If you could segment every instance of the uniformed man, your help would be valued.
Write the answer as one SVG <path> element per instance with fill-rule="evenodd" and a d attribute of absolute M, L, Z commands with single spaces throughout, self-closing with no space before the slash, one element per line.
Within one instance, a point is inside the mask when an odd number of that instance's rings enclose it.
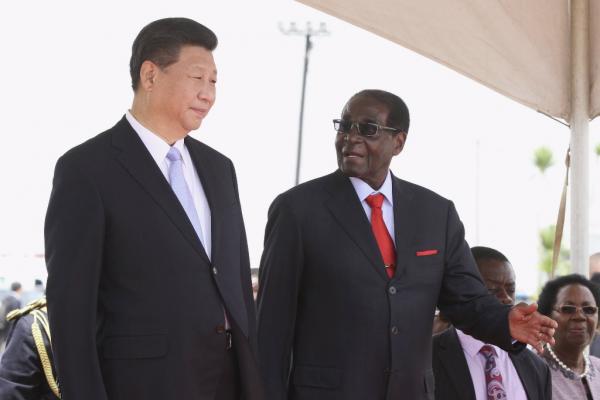
<path fill-rule="evenodd" d="M 7 315 L 7 319 L 12 323 L 7 339 L 5 352 L 0 360 L 0 400 L 55 400 L 60 399 L 60 393 L 56 376 L 52 361 L 51 340 L 45 298 L 40 298 L 21 309 L 15 310 Z"/>

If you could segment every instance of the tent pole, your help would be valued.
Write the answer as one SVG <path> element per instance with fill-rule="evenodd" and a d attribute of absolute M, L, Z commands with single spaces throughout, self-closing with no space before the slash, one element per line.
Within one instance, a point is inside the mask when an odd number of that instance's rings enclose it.
<path fill-rule="evenodd" d="M 571 256 L 572 272 L 588 276 L 589 238 L 589 91 L 589 0 L 570 0 L 571 28 L 571 134 L 570 146 L 571 152 L 571 177 L 570 182 L 571 204 Z"/>

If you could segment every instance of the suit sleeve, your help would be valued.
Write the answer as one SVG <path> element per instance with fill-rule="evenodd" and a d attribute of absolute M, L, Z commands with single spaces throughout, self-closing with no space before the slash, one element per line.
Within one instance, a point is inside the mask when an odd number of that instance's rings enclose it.
<path fill-rule="evenodd" d="M 96 343 L 99 280 L 103 258 L 103 241 L 105 233 L 105 219 L 103 206 L 100 194 L 90 178 L 85 175 L 80 164 L 66 154 L 58 161 L 55 171 L 53 186 L 45 222 L 46 261 L 48 272 L 47 299 L 57 373 L 63 400 L 107 400 L 101 374 Z"/>
<path fill-rule="evenodd" d="M 256 307 L 252 288 L 251 271 L 247 240 L 243 219 L 240 218 L 241 229 L 240 232 L 240 274 L 242 293 L 248 320 L 248 340 L 249 346 L 239 344 L 235 341 L 243 338 L 235 338 L 235 330 L 233 338 L 239 364 L 246 362 L 241 360 L 252 360 L 252 368 L 245 368 L 245 373 L 240 375 L 242 391 L 241 399 L 264 399 L 263 386 L 261 380 L 262 378 L 259 371 L 257 335 Z M 240 202 L 237 181 L 233 164 L 230 162 L 236 199 L 240 205 Z"/>
<path fill-rule="evenodd" d="M 240 268 L 243 296 L 246 308 L 249 326 L 249 330 L 250 344 L 255 357 L 257 357 L 256 330 L 256 307 L 252 290 L 251 269 L 246 233 L 244 223 L 242 218 L 241 222 L 240 245 Z M 241 209 L 241 204 L 235 169 L 233 163 L 229 161 L 231 170 L 234 189 L 237 202 Z"/>
<path fill-rule="evenodd" d="M 501 304 L 494 296 L 490 294 L 482 281 L 469 247 L 464 238 L 464 228 L 452 203 L 450 203 L 447 220 L 447 233 L 445 268 L 441 291 L 438 302 L 440 310 L 456 327 L 484 342 L 494 344 L 508 351 L 514 351 L 524 346 L 514 346 L 509 332 L 508 315 L 511 307 Z"/>
<path fill-rule="evenodd" d="M 268 220 L 265 233 L 265 243 L 260 267 L 258 305 L 258 331 L 259 355 L 267 394 L 266 398 L 270 400 L 286 400 L 292 354 L 293 334 L 295 326 L 296 313 L 303 259 L 301 228 L 291 209 L 280 196 L 274 201 L 269 210 Z"/>

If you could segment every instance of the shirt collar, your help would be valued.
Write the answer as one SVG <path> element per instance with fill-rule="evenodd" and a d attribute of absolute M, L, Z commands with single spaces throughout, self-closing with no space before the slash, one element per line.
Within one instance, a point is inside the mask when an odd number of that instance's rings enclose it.
<path fill-rule="evenodd" d="M 460 330 L 456 329 L 459 340 L 464 351 L 472 358 L 477 357 L 481 349 L 486 343 L 483 342 L 471 336 L 466 334 Z M 491 345 L 496 350 L 496 354 L 499 354 L 499 349 L 497 346 Z"/>
<path fill-rule="evenodd" d="M 148 150 L 155 161 L 159 165 L 164 162 L 168 152 L 170 150 L 171 146 L 167 143 L 158 135 L 148 129 L 135 119 L 135 118 L 128 109 L 125 116 L 127 120 L 138 135 Z M 173 146 L 179 150 L 182 155 L 184 154 L 184 139 L 182 138 L 174 143 Z M 185 158 L 183 158 L 184 162 Z"/>
<path fill-rule="evenodd" d="M 391 172 L 388 170 L 385 181 L 379 189 L 375 190 L 364 181 L 362 179 L 354 177 L 349 177 L 350 180 L 361 202 L 365 200 L 368 196 L 372 194 L 379 193 L 383 194 L 385 198 L 389 203 L 391 205 L 393 205 L 392 186 Z"/>

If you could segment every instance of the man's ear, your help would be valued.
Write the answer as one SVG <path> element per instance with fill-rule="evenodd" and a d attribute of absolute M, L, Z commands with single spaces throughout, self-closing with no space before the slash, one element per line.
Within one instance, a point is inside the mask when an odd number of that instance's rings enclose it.
<path fill-rule="evenodd" d="M 159 71 L 159 67 L 151 61 L 147 60 L 142 63 L 140 70 L 140 80 L 139 85 L 146 91 L 152 91 Z"/>
<path fill-rule="evenodd" d="M 394 135 L 394 142 L 395 140 L 394 146 L 394 150 L 393 155 L 395 156 L 399 154 L 403 150 L 406 140 L 407 136 L 407 132 L 400 132 Z"/>

